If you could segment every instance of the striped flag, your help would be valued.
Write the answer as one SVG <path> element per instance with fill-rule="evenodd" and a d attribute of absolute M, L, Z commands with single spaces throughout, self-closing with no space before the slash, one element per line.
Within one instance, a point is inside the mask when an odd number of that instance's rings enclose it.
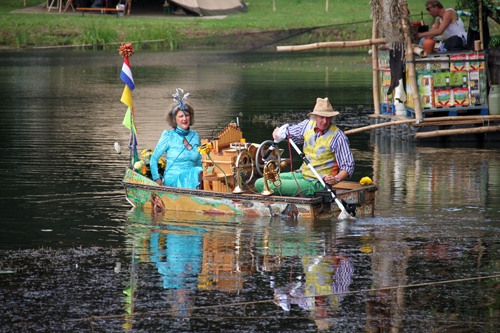
<path fill-rule="evenodd" d="M 122 67 L 122 71 L 120 76 L 123 81 L 130 89 L 132 91 L 134 90 L 135 86 L 132 74 L 129 63 L 129 61 L 128 57 L 124 57 L 124 62 Z"/>

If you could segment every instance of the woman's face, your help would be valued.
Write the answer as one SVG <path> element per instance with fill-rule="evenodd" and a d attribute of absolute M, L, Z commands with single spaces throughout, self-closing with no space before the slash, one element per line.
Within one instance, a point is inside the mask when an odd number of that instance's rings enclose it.
<path fill-rule="evenodd" d="M 178 126 L 184 130 L 188 130 L 189 126 L 190 128 L 191 121 L 191 117 L 189 111 L 184 114 L 185 113 L 181 110 L 177 112 L 175 119 L 177 126 Z"/>

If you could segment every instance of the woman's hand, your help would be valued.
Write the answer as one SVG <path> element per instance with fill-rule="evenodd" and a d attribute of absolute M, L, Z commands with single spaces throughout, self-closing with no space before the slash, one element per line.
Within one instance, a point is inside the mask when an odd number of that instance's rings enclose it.
<path fill-rule="evenodd" d="M 161 178 L 156 179 L 155 181 L 158 185 L 163 186 L 163 180 L 162 182 Z"/>

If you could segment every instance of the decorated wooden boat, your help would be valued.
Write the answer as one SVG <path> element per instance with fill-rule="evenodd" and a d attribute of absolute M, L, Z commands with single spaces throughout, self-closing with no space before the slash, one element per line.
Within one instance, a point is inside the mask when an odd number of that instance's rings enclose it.
<path fill-rule="evenodd" d="M 123 182 L 127 199 L 134 207 L 140 207 L 145 210 L 150 210 L 154 212 L 171 211 L 194 212 L 205 214 L 223 214 L 249 216 L 261 216 L 308 219 L 324 219 L 337 218 L 340 211 L 328 193 L 321 192 L 314 197 L 303 198 L 301 197 L 267 196 L 257 193 L 237 193 L 206 190 L 194 190 L 159 186 L 153 181 L 128 167 Z M 343 181 L 333 188 L 338 198 L 343 201 L 348 211 L 354 211 L 355 216 L 374 216 L 375 193 L 378 188 L 374 185 L 365 186 L 355 182 Z"/>
<path fill-rule="evenodd" d="M 131 92 L 135 88 L 128 58 L 135 52 L 131 43 L 125 43 L 120 47 L 119 54 L 125 58 L 120 77 L 125 84 L 121 100 L 128 108 L 122 124 L 130 130 L 130 164 L 127 168 L 123 182 L 127 199 L 134 207 L 149 210 L 155 214 L 169 211 L 256 217 L 277 217 L 305 219 L 348 217 L 353 216 L 373 216 L 376 186 L 362 179 L 360 183 L 350 182 L 341 182 L 331 190 L 319 191 L 312 197 L 290 197 L 274 195 L 269 183 L 279 188 L 281 184 L 280 175 L 281 168 L 287 166 L 287 161 L 281 158 L 281 150 L 276 148 L 276 144 L 269 140 L 259 144 L 248 143 L 244 138 L 239 123 L 239 113 L 236 117 L 236 121 L 229 124 L 213 138 L 201 140 L 201 145 L 198 150 L 202 156 L 203 171 L 199 189 L 186 189 L 161 186 L 151 179 L 150 158 L 153 150 L 144 149 L 139 156 L 137 152 L 137 132 L 135 127 L 134 114 Z M 264 178 L 264 191 L 258 193 L 255 189 L 254 184 L 259 175 Z M 161 158 L 157 165 L 161 176 L 165 172 L 166 162 Z M 178 88 L 173 96 L 175 100 L 179 100 L 181 92 L 185 97 L 183 89 Z M 116 152 L 121 153 L 120 142 L 115 142 Z"/>
<path fill-rule="evenodd" d="M 274 162 L 277 167 L 285 165 L 286 161 L 281 159 L 279 150 L 274 150 L 267 158 L 265 163 L 264 158 L 272 143 L 271 141 L 266 141 L 261 144 L 252 144 L 245 142 L 239 128 L 234 124 L 230 124 L 218 134 L 215 140 L 202 140 L 203 145 L 211 144 L 210 153 L 202 149 L 203 177 L 203 190 L 185 189 L 160 186 L 138 168 L 127 168 L 123 182 L 127 199 L 132 205 L 155 213 L 171 211 L 180 212 L 197 212 L 203 214 L 223 214 L 247 216 L 262 216 L 305 219 L 326 219 L 337 218 L 341 211 L 329 191 L 317 191 L 314 197 L 291 197 L 270 195 L 269 190 L 264 191 L 266 195 L 256 192 L 253 184 L 259 173 L 271 182 L 279 181 L 279 171 L 271 175 L 266 165 Z M 333 187 L 333 191 L 349 213 L 354 216 L 374 216 L 375 193 L 378 188 L 374 185 L 363 185 L 357 182 L 344 181 Z"/>

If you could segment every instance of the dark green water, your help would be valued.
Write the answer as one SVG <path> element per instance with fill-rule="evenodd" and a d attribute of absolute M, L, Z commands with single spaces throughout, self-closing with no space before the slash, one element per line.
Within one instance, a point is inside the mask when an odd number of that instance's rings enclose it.
<path fill-rule="evenodd" d="M 0 143 L 0 206 L 2 214 L 0 221 L 0 331 L 315 331 L 407 331 L 418 332 L 456 330 L 491 332 L 499 330 L 500 307 L 499 282 L 500 266 L 500 148 L 477 145 L 431 146 L 398 141 L 375 133 L 359 133 L 349 137 L 356 163 L 355 181 L 369 175 L 378 186 L 375 217 L 348 222 L 330 221 L 284 221 L 260 218 L 214 217 L 166 212 L 165 216 L 152 216 L 149 212 L 131 211 L 120 182 L 127 164 L 127 129 L 121 125 L 126 108 L 119 100 L 124 87 L 119 77 L 123 59 L 115 52 L 0 52 Z M 191 93 L 189 99 L 196 111 L 194 129 L 203 137 L 210 137 L 241 112 L 243 133 L 248 142 L 261 142 L 270 138 L 273 126 L 284 121 L 299 121 L 313 107 L 316 97 L 329 97 L 334 107 L 342 112 L 337 122 L 342 129 L 366 125 L 371 111 L 371 72 L 367 52 L 328 51 L 285 54 L 270 52 L 139 52 L 130 59 L 136 86 L 133 97 L 139 134 L 139 149 L 153 148 L 166 124 L 162 119 L 178 86 Z M 112 146 L 118 140 L 125 152 L 118 156 Z"/>

